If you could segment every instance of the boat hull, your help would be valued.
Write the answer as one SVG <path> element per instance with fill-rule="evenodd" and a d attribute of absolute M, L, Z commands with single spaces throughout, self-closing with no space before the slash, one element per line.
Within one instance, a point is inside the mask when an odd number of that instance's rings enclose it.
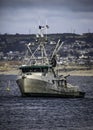
<path fill-rule="evenodd" d="M 17 78 L 17 83 L 20 89 L 22 96 L 26 96 L 39 97 L 56 97 L 71 98 L 83 98 L 85 94 L 84 92 L 78 91 L 68 91 L 68 89 L 62 90 L 57 89 L 59 88 L 54 88 L 53 84 L 52 83 L 48 83 L 48 82 L 36 79 L 23 78 L 19 78 L 18 80 Z"/>

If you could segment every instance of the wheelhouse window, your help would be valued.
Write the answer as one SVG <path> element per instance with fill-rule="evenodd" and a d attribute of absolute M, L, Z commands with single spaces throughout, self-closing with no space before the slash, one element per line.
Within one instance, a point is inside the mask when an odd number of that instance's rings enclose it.
<path fill-rule="evenodd" d="M 27 67 L 23 67 L 19 68 L 21 69 L 23 73 L 34 72 L 40 72 L 47 73 L 48 71 L 48 67 L 44 66 L 46 67 L 42 66 L 25 66 Z"/>

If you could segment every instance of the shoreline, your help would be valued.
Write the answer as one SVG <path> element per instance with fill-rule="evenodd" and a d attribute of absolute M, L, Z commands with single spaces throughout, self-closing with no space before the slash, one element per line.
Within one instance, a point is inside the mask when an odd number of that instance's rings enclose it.
<path fill-rule="evenodd" d="M 77 70 L 79 71 L 75 70 L 77 71 L 73 70 L 75 71 L 62 72 L 60 74 L 73 76 L 93 76 L 93 70 Z"/>
<path fill-rule="evenodd" d="M 2 71 L 1 70 L 0 75 L 18 75 L 19 74 L 19 70 L 15 69 L 16 70 L 12 70 Z"/>
<path fill-rule="evenodd" d="M 93 69 L 89 69 L 91 70 L 79 70 L 65 71 L 59 71 L 59 75 L 64 75 L 64 76 L 68 75 L 73 76 L 93 76 Z M 17 69 L 14 69 L 10 70 L 0 71 L 0 75 L 18 75 L 19 74 L 19 70 Z"/>
<path fill-rule="evenodd" d="M 72 64 L 74 65 L 57 65 L 55 69 L 53 69 L 57 72 L 58 72 L 59 75 L 65 75 L 63 76 L 70 75 L 75 76 L 73 75 L 78 76 L 93 76 L 93 65 L 89 66 L 81 65 Z M 18 61 L 6 61 L 8 62 L 3 61 L 1 62 L 0 63 L 0 74 L 3 75 L 1 74 L 8 75 L 19 75 L 19 68 L 18 70 L 19 67 L 22 63 Z"/>

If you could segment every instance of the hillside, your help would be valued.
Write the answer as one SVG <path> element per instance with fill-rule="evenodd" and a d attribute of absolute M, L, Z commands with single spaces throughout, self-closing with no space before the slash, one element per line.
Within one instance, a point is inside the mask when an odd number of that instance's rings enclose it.
<path fill-rule="evenodd" d="M 12 35 L 8 34 L 2 34 L 4 35 L 0 35 L 0 52 L 2 52 L 6 53 L 10 51 L 20 51 L 20 52 L 24 51 L 25 47 L 25 44 L 31 42 L 35 41 L 35 37 L 36 38 L 34 34 L 33 35 L 19 34 Z M 50 34 L 48 35 L 48 39 L 52 41 L 56 41 L 57 43 L 58 39 L 61 39 L 61 41 L 66 41 L 67 43 L 68 44 L 72 44 L 70 43 L 77 41 L 75 40 L 87 42 L 86 43 L 85 47 L 87 47 L 88 43 L 93 49 L 93 33 L 88 33 L 80 35 L 78 34 L 66 33 L 62 33 L 64 34 Z"/>
<path fill-rule="evenodd" d="M 64 43 L 61 49 L 58 54 L 60 58 L 58 61 L 59 63 L 66 64 L 86 65 L 87 66 L 93 65 L 93 33 L 86 33 L 81 35 L 77 34 L 69 33 L 64 33 L 62 34 L 48 34 L 47 37 L 48 41 L 45 47 L 46 47 L 47 54 L 50 56 L 54 49 L 56 45 L 56 42 L 60 39 L 62 41 L 64 41 Z M 2 34 L 4 35 L 0 35 L 0 61 L 21 61 L 25 54 L 27 48 L 26 48 L 25 44 L 28 44 L 29 42 L 33 44 L 32 48 L 33 52 L 36 48 L 36 45 L 38 44 L 34 44 L 34 41 L 36 41 L 36 37 L 33 33 L 33 35 L 19 34 L 12 35 L 8 34 Z M 50 41 L 52 42 L 49 42 Z"/>

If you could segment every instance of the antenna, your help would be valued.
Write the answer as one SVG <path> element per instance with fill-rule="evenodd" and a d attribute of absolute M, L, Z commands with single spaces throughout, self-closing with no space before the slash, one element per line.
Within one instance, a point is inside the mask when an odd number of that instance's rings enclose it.
<path fill-rule="evenodd" d="M 46 28 L 46 41 L 47 39 L 47 27 Z M 46 21 L 46 26 L 48 25 L 47 22 L 47 18 Z"/>

